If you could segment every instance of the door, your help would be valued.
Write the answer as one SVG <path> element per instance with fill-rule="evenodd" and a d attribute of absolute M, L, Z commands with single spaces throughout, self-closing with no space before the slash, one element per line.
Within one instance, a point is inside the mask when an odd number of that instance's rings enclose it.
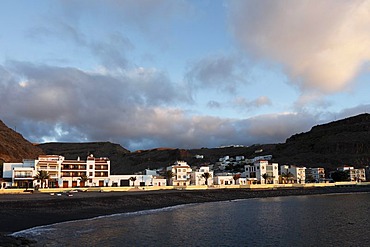
<path fill-rule="evenodd" d="M 99 187 L 104 187 L 104 180 L 99 180 Z"/>
<path fill-rule="evenodd" d="M 120 180 L 120 186 L 122 187 L 126 187 L 130 186 L 130 182 L 127 178 L 127 180 Z"/>
<path fill-rule="evenodd" d="M 72 187 L 77 187 L 77 181 L 72 181 Z"/>
<path fill-rule="evenodd" d="M 69 185 L 68 181 L 63 181 L 63 188 L 68 188 L 68 183 Z"/>

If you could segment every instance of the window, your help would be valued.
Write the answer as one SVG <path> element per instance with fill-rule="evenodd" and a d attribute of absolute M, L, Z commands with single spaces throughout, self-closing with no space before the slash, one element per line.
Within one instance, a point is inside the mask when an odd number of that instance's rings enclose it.
<path fill-rule="evenodd" d="M 93 169 L 93 165 L 90 165 L 90 169 Z"/>
<path fill-rule="evenodd" d="M 93 172 L 89 172 L 89 176 L 93 176 Z"/>
<path fill-rule="evenodd" d="M 183 175 L 183 178 L 186 179 L 186 175 Z"/>
<path fill-rule="evenodd" d="M 183 172 L 186 172 L 186 169 L 183 169 Z"/>

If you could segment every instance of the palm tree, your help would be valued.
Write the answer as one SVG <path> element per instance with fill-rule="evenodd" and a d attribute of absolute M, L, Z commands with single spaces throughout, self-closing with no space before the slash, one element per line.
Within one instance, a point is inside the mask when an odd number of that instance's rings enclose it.
<path fill-rule="evenodd" d="M 133 187 L 136 180 L 136 177 L 130 177 L 129 180 L 133 182 Z"/>
<path fill-rule="evenodd" d="M 47 171 L 41 170 L 39 171 L 38 171 L 37 175 L 33 177 L 35 181 L 36 180 L 40 180 L 41 184 L 41 188 L 44 188 L 44 184 L 46 183 L 46 179 L 47 181 L 50 177 L 50 176 Z"/>
<path fill-rule="evenodd" d="M 80 175 L 82 176 L 77 180 L 80 180 L 80 187 L 85 187 L 85 183 L 89 180 L 88 175 L 87 177 L 84 173 L 84 175 Z"/>
<path fill-rule="evenodd" d="M 262 177 L 265 181 L 265 185 L 266 184 L 266 180 L 270 177 L 269 174 L 265 173 L 262 175 Z"/>
<path fill-rule="evenodd" d="M 212 175 L 208 172 L 206 172 L 202 174 L 201 177 L 205 178 L 205 183 L 208 187 L 208 179 L 212 177 Z"/>
<path fill-rule="evenodd" d="M 167 170 L 165 175 L 167 179 L 168 180 L 167 185 L 171 184 L 169 183 L 173 176 L 174 178 L 175 174 L 171 171 L 173 170 Z"/>
<path fill-rule="evenodd" d="M 234 183 L 236 186 L 236 181 L 242 176 L 240 174 L 236 174 L 234 175 L 233 176 Z"/>
<path fill-rule="evenodd" d="M 282 175 L 281 175 L 283 179 L 285 182 L 285 183 L 289 183 L 289 179 L 290 181 L 294 176 L 291 172 L 287 171 L 286 173 L 282 173 Z"/>

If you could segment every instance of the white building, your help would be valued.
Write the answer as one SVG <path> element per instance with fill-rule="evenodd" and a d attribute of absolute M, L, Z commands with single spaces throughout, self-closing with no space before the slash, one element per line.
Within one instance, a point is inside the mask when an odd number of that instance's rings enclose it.
<path fill-rule="evenodd" d="M 156 175 L 110 175 L 109 180 L 109 186 L 118 187 L 129 187 L 148 186 L 166 186 L 166 179 L 163 177 Z"/>
<path fill-rule="evenodd" d="M 96 158 L 92 155 L 88 156 L 86 160 L 80 160 L 80 157 L 76 160 L 65 160 L 65 157 L 57 155 L 40 155 L 37 160 L 24 160 L 23 163 L 4 163 L 3 168 L 3 177 L 11 182 L 7 183 L 6 187 L 13 186 L 21 188 L 31 188 L 36 186 L 43 187 L 40 180 L 35 180 L 34 178 L 39 171 L 46 171 L 49 175 L 49 179 L 44 181 L 45 187 L 55 188 L 62 187 L 66 188 L 73 187 L 77 187 L 96 186 L 100 187 L 109 186 L 166 186 L 166 179 L 156 174 L 154 175 L 110 175 L 110 162 L 108 158 Z M 86 175 L 87 181 L 81 179 Z M 136 179 L 129 179 L 133 177 Z"/>
<path fill-rule="evenodd" d="M 363 182 L 366 181 L 366 172 L 364 168 L 358 169 L 356 169 L 352 166 L 342 166 L 344 167 L 340 167 L 336 170 L 341 171 L 343 171 L 348 172 L 350 181 L 354 181 L 361 182 L 359 181 Z"/>
<path fill-rule="evenodd" d="M 34 181 L 33 177 L 35 176 L 35 160 L 26 159 L 21 163 L 3 163 L 3 179 L 8 182 L 3 182 L 2 188 L 3 186 L 3 188 L 12 186 L 24 188 L 32 188 L 33 186 Z"/>
<path fill-rule="evenodd" d="M 273 163 L 269 164 L 268 161 L 264 160 L 258 160 L 253 163 L 253 165 L 245 165 L 245 170 L 246 178 L 249 183 L 257 183 L 266 184 L 264 183 L 273 184 L 278 184 L 279 180 L 278 167 L 278 163 Z"/>
<path fill-rule="evenodd" d="M 325 169 L 323 168 L 307 168 L 306 171 L 306 181 L 309 182 L 314 182 L 316 183 L 325 182 Z"/>
<path fill-rule="evenodd" d="M 284 165 L 280 166 L 280 172 L 282 183 L 293 183 L 304 184 L 306 180 L 306 167 L 299 167 L 288 165 Z M 289 175 L 289 174 L 291 174 L 291 179 Z"/>
<path fill-rule="evenodd" d="M 179 186 L 186 186 L 190 185 L 191 178 L 191 174 L 192 170 L 190 166 L 184 161 L 176 161 L 174 165 L 167 167 L 167 171 L 172 171 L 172 172 L 174 176 L 170 179 L 169 180 L 170 184 L 168 185 Z"/>
<path fill-rule="evenodd" d="M 10 185 L 22 188 L 27 188 L 37 186 L 44 187 L 39 180 L 35 180 L 34 178 L 38 173 L 40 171 L 45 171 L 49 174 L 49 178 L 45 181 L 45 187 L 62 187 L 66 188 L 71 187 L 98 186 L 108 186 L 110 173 L 110 161 L 106 158 L 96 158 L 92 155 L 88 156 L 86 161 L 83 161 L 78 158 L 77 160 L 65 160 L 64 156 L 52 155 L 40 155 L 37 160 L 24 160 L 23 163 L 4 163 L 3 169 L 4 171 L 3 178 L 12 178 L 12 184 Z M 87 176 L 88 180 L 86 182 L 81 180 L 81 176 Z"/>
<path fill-rule="evenodd" d="M 213 179 L 215 185 L 231 185 L 235 184 L 234 181 L 234 179 L 232 175 L 215 175 Z"/>
<path fill-rule="evenodd" d="M 213 185 L 213 179 L 214 175 L 213 173 L 208 166 L 201 166 L 200 168 L 196 170 L 191 172 L 191 185 Z M 206 180 L 204 176 L 205 172 L 209 174 L 209 177 L 206 182 Z"/>

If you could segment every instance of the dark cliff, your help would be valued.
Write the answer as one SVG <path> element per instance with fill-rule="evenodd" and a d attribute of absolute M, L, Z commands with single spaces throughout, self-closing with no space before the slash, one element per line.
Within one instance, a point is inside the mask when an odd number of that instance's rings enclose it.
<path fill-rule="evenodd" d="M 328 170 L 332 170 L 341 165 L 353 165 L 357 167 L 362 167 L 370 164 L 370 114 L 362 114 L 360 115 L 313 127 L 309 132 L 296 134 L 287 139 L 285 143 L 275 144 L 255 145 L 248 147 L 206 148 L 184 150 L 186 149 L 160 148 L 131 152 L 117 144 L 106 142 L 76 143 L 49 143 L 41 144 L 36 147 L 27 141 L 19 134 L 8 128 L 0 120 L 0 158 L 4 161 L 20 161 L 24 158 L 36 158 L 40 153 L 64 155 L 68 160 L 78 158 L 85 159 L 87 155 L 92 154 L 96 157 L 108 157 L 111 161 L 111 174 L 130 174 L 141 171 L 147 168 L 153 169 L 168 166 L 178 160 L 187 161 L 190 165 L 211 164 L 216 162 L 221 157 L 226 155 L 233 156 L 242 155 L 249 159 L 259 155 L 273 154 L 273 161 L 283 164 L 292 164 L 313 167 L 321 166 Z M 196 154 L 203 155 L 204 159 L 195 159 Z M 255 153 L 256 149 L 262 152 Z"/>
<path fill-rule="evenodd" d="M 276 161 L 280 163 L 287 163 L 300 165 L 304 165 L 308 167 L 316 166 L 320 165 L 329 169 L 334 169 L 338 166 L 343 165 L 352 165 L 360 167 L 370 164 L 370 114 L 362 114 L 322 125 L 315 126 L 308 132 L 294 135 L 286 140 L 284 144 L 277 145 L 276 149 L 273 153 Z"/>
<path fill-rule="evenodd" d="M 9 128 L 0 120 L 0 162 L 20 162 L 24 159 L 30 159 L 37 158 L 39 154 L 43 154 L 43 150 L 37 147 L 25 139 L 24 139 L 22 135 Z"/>

